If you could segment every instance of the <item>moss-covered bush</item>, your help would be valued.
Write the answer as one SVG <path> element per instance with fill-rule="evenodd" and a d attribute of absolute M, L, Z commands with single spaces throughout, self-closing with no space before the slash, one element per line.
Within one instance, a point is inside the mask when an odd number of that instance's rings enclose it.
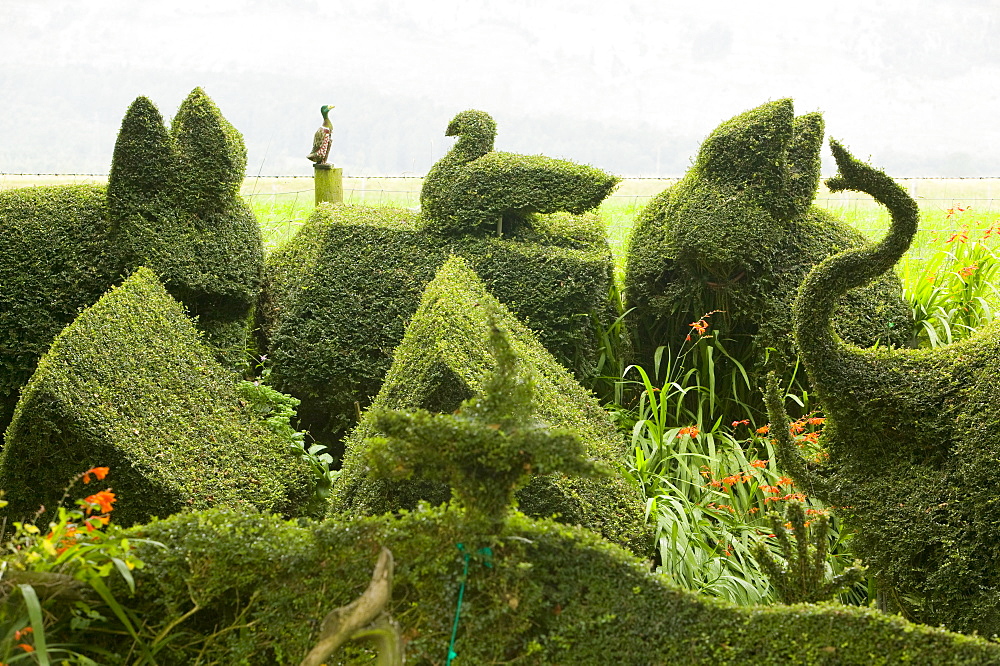
<path fill-rule="evenodd" d="M 125 114 L 115 147 L 107 189 L 93 186 L 23 188 L 0 193 L 0 433 L 7 427 L 19 392 L 56 334 L 127 272 L 144 265 L 154 270 L 173 296 L 183 301 L 221 357 L 231 365 L 243 360 L 248 319 L 259 293 L 263 264 L 262 241 L 254 216 L 238 195 L 245 168 L 245 149 L 241 138 L 199 87 L 182 104 L 169 132 L 156 108 L 146 97 L 138 97 Z"/>
<path fill-rule="evenodd" d="M 462 546 L 472 553 L 455 644 L 457 663 L 608 664 L 710 663 L 715 664 L 991 664 L 1000 660 L 1000 646 L 980 639 L 953 634 L 861 608 L 833 604 L 740 608 L 674 588 L 631 556 L 584 530 L 515 516 L 498 535 L 476 533 L 453 508 L 420 508 L 410 513 L 298 526 L 267 516 L 215 510 L 181 515 L 133 529 L 131 536 L 151 539 L 167 546 L 140 545 L 138 553 L 147 566 L 137 573 L 137 596 L 129 602 L 150 623 L 146 630 L 150 636 L 197 607 L 167 634 L 175 638 L 157 656 L 162 664 L 189 664 L 198 656 L 208 663 L 297 664 L 316 640 L 319 622 L 330 610 L 353 601 L 366 587 L 380 549 L 388 546 L 396 559 L 390 614 L 401 623 L 409 663 L 443 663 L 447 656 L 463 566 Z M 345 653 L 343 663 L 365 663 L 363 655 Z M 491 548 L 491 560 L 476 552 L 483 546 Z"/>
<path fill-rule="evenodd" d="M 95 302 L 120 275 L 120 266 L 108 237 L 106 200 L 104 188 L 91 186 L 25 188 L 0 192 L 0 434 L 10 422 L 21 389 L 33 373 L 38 360 L 48 348 L 53 338 L 84 308 Z"/>
<path fill-rule="evenodd" d="M 553 213 L 563 211 L 579 214 L 597 207 L 618 183 L 618 178 L 593 167 L 538 155 L 532 156 L 493 151 L 497 123 L 486 112 L 468 109 L 456 115 L 448 125 L 446 135 L 459 137 L 452 149 L 430 169 L 422 187 L 421 204 L 424 222 L 429 229 L 448 235 L 493 232 L 509 233 L 519 228 L 530 225 L 535 213 Z"/>
<path fill-rule="evenodd" d="M 486 291 L 485 286 L 459 257 L 448 260 L 425 290 L 421 303 L 394 355 L 393 364 L 371 410 L 347 439 L 343 470 L 334 487 L 334 509 L 351 514 L 374 514 L 414 507 L 420 499 L 437 504 L 448 501 L 450 493 L 447 485 L 417 477 L 402 482 L 368 477 L 368 438 L 380 434 L 375 426 L 380 411 L 425 409 L 450 414 L 463 400 L 480 393 L 497 366 L 488 344 L 492 320 L 509 335 L 510 343 L 525 372 L 533 378 L 532 417 L 551 428 L 579 436 L 584 454 L 614 470 L 626 447 L 603 409 L 541 346 L 530 331 Z M 592 479 L 555 474 L 535 477 L 518 494 L 521 509 L 530 515 L 549 516 L 558 513 L 564 522 L 588 526 L 612 540 L 642 553 L 649 547 L 643 527 L 643 500 L 637 490 L 616 476 Z"/>
<path fill-rule="evenodd" d="M 679 343 L 705 312 L 720 311 L 711 321 L 721 334 L 744 345 L 743 359 L 760 363 L 765 347 L 774 347 L 788 359 L 795 358 L 790 338 L 790 308 L 798 288 L 810 268 L 831 254 L 865 244 L 860 233 L 811 204 L 818 184 L 824 123 L 818 113 L 794 116 L 792 102 L 786 99 L 768 103 L 721 124 L 704 142 L 693 166 L 681 181 L 651 201 L 639 217 L 628 247 L 625 289 L 639 359 L 649 365 L 657 346 Z M 839 335 L 861 346 L 902 344 L 906 339 L 910 314 L 898 279 L 890 271 L 870 285 L 841 296 L 835 320 Z"/>
<path fill-rule="evenodd" d="M 180 304 L 169 296 L 150 270 L 141 269 L 78 316 L 55 340 L 21 395 L 0 460 L 0 485 L 10 503 L 6 513 L 16 519 L 34 512 L 41 504 L 53 510 L 68 480 L 90 466 L 107 466 L 114 470 L 115 488 L 120 497 L 115 513 L 116 521 L 128 524 L 190 508 L 218 506 L 247 506 L 294 515 L 311 495 L 313 485 L 307 467 L 288 451 L 288 441 L 270 431 L 257 413 L 241 407 L 236 391 L 236 377 L 217 363 Z"/>
<path fill-rule="evenodd" d="M 599 221 L 593 216 L 550 215 L 539 218 L 533 227 L 501 238 L 468 236 L 449 240 L 421 229 L 417 214 L 387 207 L 319 206 L 300 232 L 286 246 L 268 257 L 266 281 L 259 310 L 260 324 L 276 387 L 303 400 L 298 412 L 304 425 L 323 443 L 337 442 L 356 421 L 356 412 L 367 406 L 378 392 L 406 326 L 416 309 L 424 288 L 450 253 L 462 256 L 487 285 L 487 289 L 538 335 L 543 345 L 564 365 L 581 377 L 590 375 L 597 348 L 592 315 L 602 315 L 612 275 L 610 252 Z"/>
<path fill-rule="evenodd" d="M 913 619 L 989 636 L 1000 632 L 1000 563 L 995 548 L 1000 539 L 1000 505 L 994 484 L 1000 464 L 1000 328 L 992 324 L 967 341 L 933 350 L 858 349 L 840 338 L 832 324 L 840 296 L 888 272 L 907 249 L 917 228 L 918 210 L 914 201 L 886 175 L 853 159 L 839 144 L 832 145 L 841 173 L 827 183 L 832 191 L 847 189 L 869 193 L 891 211 L 893 227 L 878 245 L 849 250 L 824 261 L 808 275 L 795 304 L 795 336 L 807 370 L 821 398 L 828 420 L 822 437 L 829 458 L 822 464 L 804 462 L 784 436 L 778 463 L 795 477 L 797 485 L 831 504 L 858 533 L 851 543 L 879 582 L 881 602 Z M 782 417 L 780 403 L 773 398 L 769 409 L 775 422 Z"/>

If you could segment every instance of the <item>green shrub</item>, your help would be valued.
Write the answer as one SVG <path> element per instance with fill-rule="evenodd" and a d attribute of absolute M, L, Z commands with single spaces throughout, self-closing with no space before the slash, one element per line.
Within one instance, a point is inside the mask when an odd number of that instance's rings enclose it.
<path fill-rule="evenodd" d="M 786 437 L 780 437 L 779 462 L 805 490 L 829 503 L 858 531 L 852 545 L 879 583 L 882 603 L 924 623 L 945 625 L 956 631 L 976 631 L 987 636 L 1000 633 L 1000 570 L 993 552 L 1000 537 L 1000 508 L 992 482 L 1000 459 L 1000 411 L 996 398 L 1000 388 L 1000 330 L 994 322 L 960 343 L 929 350 L 859 349 L 839 339 L 831 324 L 839 296 L 889 271 L 909 247 L 920 216 L 915 202 L 885 174 L 855 160 L 838 143 L 832 146 L 841 173 L 827 183 L 832 191 L 849 189 L 868 193 L 890 210 L 893 226 L 879 244 L 853 249 L 829 258 L 812 271 L 801 288 L 794 312 L 796 342 L 828 418 L 823 440 L 829 459 L 822 465 L 804 462 Z M 782 418 L 779 400 L 771 398 L 772 423 Z"/>
<path fill-rule="evenodd" d="M 778 100 L 746 112 L 720 125 L 705 141 L 694 164 L 682 181 L 652 200 L 639 217 L 629 243 L 625 280 L 626 306 L 632 309 L 631 320 L 639 362 L 651 369 L 654 352 L 660 345 L 678 344 L 705 313 L 718 311 L 712 324 L 743 367 L 761 366 L 766 348 L 775 348 L 790 362 L 796 354 L 788 334 L 791 328 L 790 308 L 799 285 L 811 267 L 835 252 L 865 244 L 861 234 L 811 204 L 818 183 L 823 124 L 818 113 L 794 117 L 791 100 Z M 839 335 L 861 346 L 902 344 L 908 341 L 910 311 L 902 297 L 900 281 L 891 272 L 867 287 L 842 296 L 835 321 Z M 756 377 L 742 401 L 760 405 Z"/>
<path fill-rule="evenodd" d="M 500 534 L 483 534 L 470 527 L 456 509 L 422 507 L 411 513 L 302 525 L 282 522 L 270 516 L 215 510 L 180 515 L 131 530 L 131 535 L 163 543 L 165 548 L 140 543 L 135 552 L 147 565 L 135 574 L 137 596 L 129 603 L 148 623 L 144 630 L 152 636 L 189 614 L 168 630 L 158 659 L 161 664 L 216 663 L 277 664 L 298 663 L 311 647 L 325 613 L 354 600 L 369 582 L 372 567 L 383 545 L 391 550 L 396 562 L 390 615 L 401 623 L 409 663 L 443 663 L 447 656 L 463 566 L 463 552 L 472 553 L 454 649 L 460 662 L 550 664 L 662 663 L 765 664 L 988 664 L 1000 661 L 1000 645 L 911 623 L 867 609 L 829 604 L 743 609 L 673 588 L 630 555 L 584 530 L 514 515 Z M 347 663 L 366 663 L 363 654 L 346 655 Z M 489 546 L 490 560 L 479 550 Z"/>
<path fill-rule="evenodd" d="M 40 357 L 48 348 L 53 338 L 84 308 L 95 302 L 119 276 L 120 266 L 108 238 L 107 213 L 104 188 L 92 186 L 22 188 L 0 192 L 0 433 L 9 425 L 22 386 L 28 381 Z"/>
<path fill-rule="evenodd" d="M 271 432 L 258 414 L 241 407 L 236 391 L 236 377 L 216 363 L 180 304 L 171 298 L 148 269 L 141 269 L 86 310 L 58 336 L 23 391 L 0 456 L 0 484 L 11 501 L 7 513 L 15 518 L 33 513 L 42 504 L 52 511 L 66 481 L 82 467 L 105 466 L 115 470 L 115 487 L 122 498 L 115 514 L 118 522 L 129 524 L 191 508 L 221 506 L 251 506 L 293 515 L 310 497 L 313 484 L 307 466 L 288 451 L 288 442 Z"/>
<path fill-rule="evenodd" d="M 533 227 L 505 237 L 466 237 L 452 240 L 420 230 L 417 215 L 406 210 L 357 206 L 323 206 L 319 207 L 296 237 L 268 258 L 266 283 L 258 312 L 275 387 L 303 401 L 298 411 L 303 424 L 320 442 L 333 444 L 356 422 L 356 411 L 367 406 L 378 392 L 391 361 L 392 354 L 436 269 L 453 253 L 464 258 L 491 292 L 534 332 L 557 360 L 582 378 L 592 374 L 597 345 L 590 313 L 602 314 L 612 276 L 610 252 L 598 220 L 592 216 L 551 215 L 540 218 Z"/>
<path fill-rule="evenodd" d="M 199 87 L 182 104 L 169 133 L 156 107 L 145 96 L 136 99 L 125 114 L 115 147 L 107 189 L 90 186 L 23 188 L 0 193 L 0 432 L 9 424 L 19 390 L 33 373 L 36 363 L 58 332 L 126 273 L 144 264 L 154 270 L 174 297 L 182 301 L 228 366 L 243 361 L 248 320 L 260 289 L 263 266 L 262 240 L 253 214 L 238 195 L 245 167 L 245 150 L 241 138 Z"/>
<path fill-rule="evenodd" d="M 481 392 L 497 364 L 489 349 L 490 317 L 510 336 L 510 343 L 525 372 L 534 377 L 531 416 L 556 431 L 566 431 L 579 437 L 587 456 L 612 469 L 625 453 L 624 442 L 616 433 L 605 411 L 541 346 L 528 329 L 487 292 L 485 286 L 460 258 L 448 259 L 425 291 L 420 305 L 394 355 L 393 364 L 371 409 L 347 440 L 343 470 L 334 487 L 334 509 L 344 512 L 374 514 L 414 507 L 420 499 L 442 504 L 450 498 L 448 486 L 419 477 L 404 482 L 368 478 L 368 438 L 380 434 L 375 425 L 384 410 L 414 410 L 419 408 L 449 414 L 465 400 Z M 530 515 L 547 516 L 557 513 L 564 522 L 589 526 L 612 540 L 641 552 L 648 550 L 648 539 L 643 529 L 643 505 L 638 491 L 618 477 L 591 480 L 558 474 L 533 478 L 530 484 L 518 493 L 521 509 Z"/>
<path fill-rule="evenodd" d="M 593 167 L 541 156 L 531 156 L 492 151 L 497 125 L 486 112 L 468 109 L 456 115 L 447 128 L 446 135 L 460 137 L 449 153 L 433 166 L 425 178 L 421 193 L 421 204 L 424 221 L 429 229 L 448 235 L 502 231 L 508 233 L 531 224 L 534 213 L 553 213 L 563 211 L 579 214 L 596 208 L 619 182 L 618 178 Z"/>

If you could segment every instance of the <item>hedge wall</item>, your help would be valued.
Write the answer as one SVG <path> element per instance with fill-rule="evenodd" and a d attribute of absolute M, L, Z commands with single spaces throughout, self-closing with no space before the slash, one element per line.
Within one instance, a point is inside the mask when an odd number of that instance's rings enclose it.
<path fill-rule="evenodd" d="M 784 440 L 779 464 L 796 478 L 796 483 L 832 505 L 857 532 L 851 544 L 879 581 L 881 602 L 927 624 L 943 624 L 956 631 L 976 631 L 987 636 L 1000 633 L 1000 567 L 995 546 L 1000 540 L 1000 508 L 994 483 L 1000 463 L 1000 327 L 992 323 L 967 341 L 933 350 L 860 349 L 842 341 L 830 325 L 838 296 L 890 270 L 910 245 L 920 215 L 914 201 L 886 175 L 853 159 L 840 145 L 833 145 L 841 174 L 827 183 L 833 191 L 847 189 L 869 193 L 890 210 L 893 222 L 889 234 L 877 245 L 850 250 L 824 261 L 806 278 L 795 306 L 795 336 L 808 372 L 821 398 L 827 418 L 823 439 L 829 458 L 823 465 L 803 462 L 794 446 Z M 774 405 L 771 419 L 780 418 Z"/>
<path fill-rule="evenodd" d="M 818 184 L 823 123 L 818 113 L 795 117 L 791 99 L 768 103 L 723 123 L 704 141 L 694 165 L 680 182 L 651 201 L 639 217 L 628 247 L 625 283 L 627 307 L 634 308 L 631 321 L 640 360 L 650 365 L 657 346 L 679 343 L 704 313 L 721 310 L 711 321 L 724 337 L 747 339 L 759 361 L 765 347 L 777 348 L 789 360 L 795 353 L 790 337 L 790 309 L 798 288 L 808 271 L 825 257 L 865 242 L 860 233 L 811 204 Z M 902 297 L 900 282 L 891 271 L 869 286 L 842 296 L 835 318 L 838 334 L 861 346 L 902 344 L 908 340 L 910 311 Z"/>
<path fill-rule="evenodd" d="M 55 340 L 22 393 L 0 459 L 0 485 L 10 503 L 5 513 L 15 519 L 33 513 L 41 504 L 53 509 L 69 480 L 90 466 L 108 466 L 114 471 L 115 487 L 121 498 L 115 510 L 115 521 L 129 524 L 191 508 L 218 506 L 250 506 L 292 515 L 309 499 L 312 485 L 309 471 L 251 410 L 242 410 L 236 392 L 236 377 L 216 362 L 181 305 L 170 297 L 150 270 L 142 268 L 83 312 Z"/>
<path fill-rule="evenodd" d="M 584 454 L 615 471 L 625 455 L 625 445 L 605 411 L 538 342 L 534 335 L 491 295 L 463 260 L 454 256 L 444 263 L 426 289 L 418 308 L 394 354 L 393 363 L 371 409 L 414 410 L 419 408 L 450 414 L 463 400 L 480 393 L 496 362 L 488 347 L 492 320 L 507 334 L 511 345 L 526 373 L 534 378 L 533 416 L 551 428 L 571 431 L 582 439 Z M 517 494 L 523 512 L 540 517 L 558 514 L 563 522 L 588 526 L 611 540 L 643 554 L 649 549 L 649 540 L 644 530 L 644 500 L 638 490 L 617 476 L 600 479 L 584 479 L 557 475 L 537 476 Z M 449 501 L 449 487 L 417 478 L 401 481 L 369 478 L 366 454 L 370 437 L 378 434 L 369 411 L 347 439 L 343 470 L 334 487 L 333 510 L 350 514 L 376 514 L 414 507 L 421 499 L 437 504 Z"/>
<path fill-rule="evenodd" d="M 599 221 L 593 216 L 554 215 L 541 217 L 532 229 L 523 229 L 508 237 L 469 237 L 449 239 L 421 230 L 418 215 L 407 210 L 344 205 L 318 207 L 301 231 L 282 249 L 268 256 L 265 286 L 259 310 L 262 345 L 270 359 L 275 387 L 302 400 L 298 411 L 303 424 L 323 443 L 337 442 L 356 421 L 355 414 L 377 394 L 391 362 L 391 356 L 436 269 L 453 253 L 464 258 L 493 294 L 527 325 L 557 360 L 581 377 L 589 376 L 596 353 L 593 313 L 603 314 L 612 275 L 611 255 Z"/>
<path fill-rule="evenodd" d="M 493 151 L 496 125 L 490 115 L 477 109 L 460 112 L 449 124 L 445 135 L 460 137 L 452 149 L 429 170 L 421 191 L 421 208 L 427 229 L 448 235 L 460 235 L 468 233 L 496 233 L 501 219 L 500 231 L 507 234 L 533 223 L 535 213 L 553 213 L 562 211 L 579 214 L 596 208 L 619 182 L 618 178 L 593 167 L 537 155 L 532 156 Z"/>
<path fill-rule="evenodd" d="M 20 390 L 34 371 L 39 358 L 48 348 L 53 338 L 85 307 L 93 303 L 118 278 L 120 267 L 108 240 L 107 215 L 104 188 L 92 186 L 22 188 L 0 192 L 0 434 L 5 430 L 13 414 Z"/>
<path fill-rule="evenodd" d="M 473 533 L 455 509 L 422 507 L 401 515 L 297 525 L 266 516 L 217 510 L 184 514 L 133 529 L 131 534 L 164 543 L 166 548 L 139 544 L 139 554 L 147 566 L 136 572 L 137 596 L 130 602 L 150 624 L 151 635 L 198 604 L 199 610 L 171 630 L 176 637 L 158 656 L 162 664 L 188 664 L 198 655 L 208 663 L 297 664 L 316 641 L 319 622 L 331 609 L 348 604 L 366 588 L 379 550 L 388 546 L 396 558 L 391 614 L 401 624 L 409 663 L 443 663 L 447 656 L 463 567 L 459 542 L 472 554 L 455 645 L 456 663 L 607 664 L 711 663 L 716 664 L 993 664 L 1000 660 L 1000 645 L 919 625 L 868 609 L 835 604 L 740 608 L 675 588 L 630 555 L 584 530 L 515 515 L 498 535 Z M 344 651 L 342 663 L 368 663 L 359 652 Z M 489 546 L 492 551 L 489 568 L 477 550 Z"/>

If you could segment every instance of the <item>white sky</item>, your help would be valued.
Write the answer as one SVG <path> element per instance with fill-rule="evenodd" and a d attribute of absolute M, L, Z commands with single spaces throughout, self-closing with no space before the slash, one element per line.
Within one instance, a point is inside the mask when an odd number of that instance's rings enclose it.
<path fill-rule="evenodd" d="M 274 1 L 0 0 L 0 108 L 20 91 L 3 87 L 2 69 L 135 67 L 188 76 L 192 83 L 174 99 L 157 101 L 167 116 L 203 73 L 250 72 L 265 82 L 294 75 L 309 77 L 322 87 L 365 86 L 384 95 L 426 100 L 455 110 L 483 107 L 495 115 L 546 116 L 563 114 L 623 127 L 642 123 L 693 140 L 693 147 L 721 121 L 770 99 L 794 97 L 797 112 L 824 111 L 828 133 L 878 164 L 926 170 L 962 159 L 996 172 L 965 175 L 1000 176 L 1000 0 L 756 1 L 705 0 L 616 2 L 585 0 L 442 0 Z M 121 94 L 128 101 L 145 91 L 128 89 Z M 253 164 L 255 138 L 247 135 Z M 109 123 L 117 124 L 128 102 Z M 219 99 L 223 112 L 242 129 Z"/>

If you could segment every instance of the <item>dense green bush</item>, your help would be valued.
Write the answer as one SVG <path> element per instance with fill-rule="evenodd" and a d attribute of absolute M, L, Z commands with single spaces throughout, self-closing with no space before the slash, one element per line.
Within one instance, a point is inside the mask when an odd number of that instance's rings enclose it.
<path fill-rule="evenodd" d="M 259 292 L 264 262 L 260 233 L 253 214 L 238 195 L 245 168 L 245 149 L 241 138 L 200 88 L 195 88 L 182 105 L 169 132 L 155 106 L 145 96 L 136 99 L 125 114 L 115 147 L 107 189 L 90 186 L 23 188 L 0 193 L 0 432 L 7 427 L 19 392 L 56 334 L 126 273 L 142 265 L 154 270 L 174 297 L 182 301 L 228 365 L 243 361 L 247 322 Z"/>
<path fill-rule="evenodd" d="M 506 234 L 532 223 L 534 213 L 553 213 L 563 211 L 579 214 L 597 207 L 618 183 L 618 178 L 593 167 L 538 155 L 532 156 L 493 151 L 496 125 L 493 119 L 484 111 L 468 110 L 457 114 L 447 127 L 446 135 L 460 137 L 452 149 L 430 169 L 424 181 L 421 193 L 421 204 L 424 221 L 428 228 L 447 235 L 501 231 Z"/>
<path fill-rule="evenodd" d="M 368 438 L 377 435 L 378 411 L 424 409 L 451 414 L 463 400 L 480 393 L 497 365 L 488 345 L 492 319 L 510 336 L 510 343 L 524 370 L 533 377 L 532 416 L 549 427 L 577 435 L 587 456 L 614 470 L 626 452 L 623 440 L 618 436 L 605 411 L 541 346 L 530 331 L 486 291 L 485 286 L 460 258 L 448 259 L 425 290 L 421 303 L 394 355 L 393 363 L 373 406 L 347 440 L 343 470 L 334 487 L 334 509 L 350 514 L 376 514 L 415 506 L 420 499 L 438 504 L 449 500 L 449 486 L 419 477 L 404 481 L 369 478 Z M 645 553 L 649 540 L 643 529 L 643 502 L 638 490 L 616 476 L 594 479 L 555 475 L 534 477 L 529 485 L 518 493 L 521 509 L 530 515 L 550 516 L 558 512 L 561 521 L 588 526 L 613 541 Z"/>
<path fill-rule="evenodd" d="M 732 348 L 747 366 L 760 365 L 765 347 L 776 348 L 788 360 L 793 359 L 790 310 L 798 287 L 811 267 L 835 252 L 865 244 L 861 234 L 811 204 L 818 184 L 823 123 L 817 112 L 795 117 L 791 100 L 778 100 L 746 112 L 720 125 L 703 143 L 695 163 L 683 180 L 651 201 L 639 217 L 629 243 L 625 281 L 627 307 L 634 308 L 630 318 L 639 359 L 649 367 L 657 346 L 679 343 L 690 330 L 689 325 L 711 311 L 719 311 L 711 321 L 719 336 L 733 340 Z M 908 338 L 910 313 L 897 278 L 890 272 L 865 288 L 842 295 L 835 320 L 839 335 L 861 346 L 903 344 Z"/>
<path fill-rule="evenodd" d="M 0 192 L 0 434 L 7 428 L 17 402 L 19 391 L 34 371 L 39 358 L 48 348 L 53 338 L 84 308 L 95 302 L 120 275 L 120 267 L 109 242 L 104 188 L 92 186 L 34 187 Z"/>
<path fill-rule="evenodd" d="M 256 219 L 238 193 L 245 173 L 246 153 L 242 138 L 199 87 L 184 100 L 167 132 L 159 113 L 148 99 L 140 97 L 129 107 L 117 140 L 108 185 L 109 206 L 114 233 L 113 239 L 126 266 L 146 266 L 155 271 L 172 295 L 182 301 L 223 356 L 233 361 L 244 351 L 246 323 L 259 293 L 263 267 L 263 247 Z"/>
<path fill-rule="evenodd" d="M 612 275 L 610 252 L 599 221 L 592 216 L 544 215 L 532 227 L 502 238 L 469 236 L 452 240 L 420 230 L 417 216 L 409 211 L 385 207 L 320 205 L 297 236 L 267 259 L 267 277 L 258 314 L 276 388 L 303 400 L 298 412 L 303 423 L 322 443 L 335 443 L 356 421 L 356 411 L 367 406 L 378 392 L 406 325 L 417 308 L 423 290 L 450 253 L 463 257 L 495 296 L 538 336 L 544 346 L 563 364 L 582 378 L 591 374 L 596 351 L 593 315 L 601 316 Z"/>
<path fill-rule="evenodd" d="M 0 460 L 0 484 L 10 502 L 6 513 L 17 520 L 44 505 L 51 511 L 58 502 L 67 479 L 74 478 L 82 467 L 107 466 L 115 471 L 115 488 L 121 498 L 115 512 L 117 522 L 128 524 L 190 508 L 218 506 L 252 506 L 294 516 L 310 497 L 314 483 L 305 464 L 290 452 L 287 439 L 273 433 L 256 411 L 242 408 L 236 390 L 237 377 L 216 362 L 181 305 L 170 297 L 150 270 L 142 268 L 79 315 L 56 339 L 21 394 Z"/>
<path fill-rule="evenodd" d="M 147 566 L 136 573 L 138 595 L 128 603 L 149 621 L 144 631 L 151 637 L 188 612 L 189 616 L 164 634 L 170 640 L 158 656 L 161 664 L 189 664 L 199 655 L 206 663 L 297 664 L 315 642 L 320 618 L 355 599 L 368 583 L 376 557 L 383 545 L 392 551 L 396 563 L 390 612 L 402 627 L 409 663 L 443 663 L 447 656 L 463 567 L 463 551 L 472 553 L 455 644 L 458 662 L 552 664 L 660 663 L 767 664 L 988 664 L 1000 661 L 1000 645 L 919 625 L 867 609 L 829 604 L 744 609 L 675 589 L 629 554 L 580 529 L 514 515 L 499 534 L 476 532 L 456 509 L 422 507 L 410 513 L 298 526 L 268 516 L 216 510 L 179 515 L 131 530 L 131 535 L 162 543 L 165 547 L 140 544 L 137 553 Z M 364 663 L 367 659 L 356 653 L 343 656 L 347 663 Z M 479 549 L 490 547 L 489 559 Z"/>
<path fill-rule="evenodd" d="M 826 260 L 810 273 L 795 304 L 795 335 L 804 363 L 823 403 L 828 419 L 823 438 L 829 458 L 824 464 L 805 463 L 784 436 L 779 462 L 805 491 L 831 504 L 857 531 L 852 545 L 879 581 L 881 602 L 915 620 L 989 636 L 1000 632 L 1000 565 L 994 550 L 1000 538 L 1000 508 L 994 482 L 1000 458 L 1000 410 L 995 396 L 1000 392 L 1000 329 L 992 324 L 962 342 L 930 350 L 858 349 L 839 338 L 831 324 L 839 296 L 889 271 L 907 249 L 917 228 L 918 210 L 914 201 L 886 175 L 856 160 L 837 144 L 832 144 L 841 173 L 827 184 L 833 191 L 849 189 L 868 193 L 890 210 L 893 227 L 878 245 L 850 250 Z M 780 404 L 772 398 L 772 421 L 779 420 Z"/>

